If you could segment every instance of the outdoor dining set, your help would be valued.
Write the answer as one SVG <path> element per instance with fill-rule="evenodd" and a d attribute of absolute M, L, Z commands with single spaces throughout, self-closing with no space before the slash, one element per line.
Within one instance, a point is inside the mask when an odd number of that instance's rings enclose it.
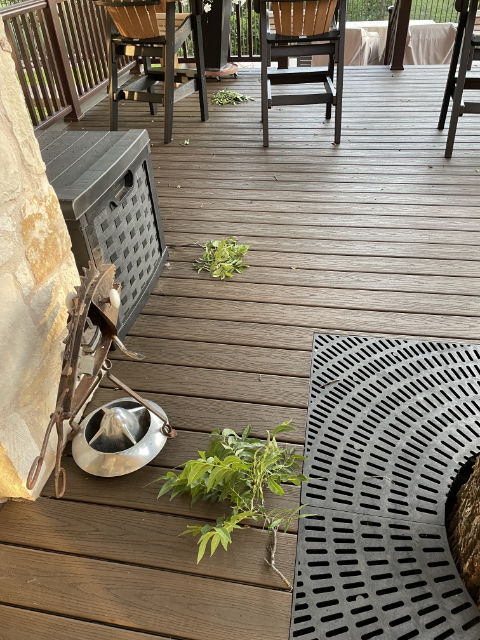
<path fill-rule="evenodd" d="M 164 141 L 167 145 L 172 139 L 173 113 L 175 102 L 198 91 L 202 121 L 208 120 L 208 112 L 201 16 L 203 9 L 202 0 L 192 0 L 189 13 L 176 12 L 176 1 L 169 0 L 97 0 L 95 4 L 105 6 L 112 20 L 112 30 L 109 42 L 109 73 L 110 129 L 115 131 L 118 126 L 118 107 L 121 100 L 148 102 L 151 115 L 156 115 L 158 104 L 164 105 Z M 335 112 L 334 143 L 339 145 L 341 137 L 343 78 L 347 2 L 343 0 L 278 0 L 271 2 L 256 0 L 255 9 L 260 13 L 262 122 L 264 148 L 269 146 L 268 118 L 270 109 L 275 106 L 300 104 L 307 105 L 326 104 L 326 121 L 331 118 L 333 105 Z M 480 102 L 462 102 L 463 90 L 480 89 L 480 80 L 466 77 L 480 48 L 480 37 L 474 33 L 478 0 L 456 0 L 456 8 L 459 13 L 459 20 L 438 128 L 444 129 L 449 104 L 452 99 L 452 112 L 445 155 L 451 158 L 459 116 L 465 113 L 480 113 Z M 120 87 L 118 77 L 118 60 L 125 55 L 144 59 L 144 74 L 130 85 Z M 176 64 L 177 53 L 190 35 L 195 59 L 195 69 L 181 68 Z M 288 57 L 323 56 L 327 63 L 325 67 L 288 67 Z M 316 87 L 308 92 L 272 93 L 272 86 L 307 83 Z M 159 58 L 163 66 L 152 63 Z"/>

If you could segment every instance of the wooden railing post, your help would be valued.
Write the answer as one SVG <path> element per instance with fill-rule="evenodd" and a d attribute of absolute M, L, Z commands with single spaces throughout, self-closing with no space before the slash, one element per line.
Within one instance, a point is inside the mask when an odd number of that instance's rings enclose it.
<path fill-rule="evenodd" d="M 392 56 L 391 70 L 403 70 L 404 68 L 403 63 L 408 33 L 409 24 L 412 0 L 396 0 L 399 2 L 398 17 Z"/>
<path fill-rule="evenodd" d="M 47 0 L 47 7 L 45 13 L 45 17 L 49 30 L 52 35 L 51 44 L 53 52 L 58 64 L 58 71 L 66 100 L 72 107 L 72 111 L 65 119 L 80 120 L 82 112 L 76 87 L 73 78 L 70 63 L 65 44 L 64 37 L 57 9 L 57 0 Z"/>

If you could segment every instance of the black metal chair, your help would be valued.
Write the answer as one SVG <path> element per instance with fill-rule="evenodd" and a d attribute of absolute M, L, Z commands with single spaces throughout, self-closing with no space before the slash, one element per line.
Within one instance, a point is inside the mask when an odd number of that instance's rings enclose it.
<path fill-rule="evenodd" d="M 441 110 L 437 128 L 443 131 L 451 98 L 452 100 L 452 109 L 450 120 L 445 153 L 445 158 L 451 158 L 457 129 L 458 118 L 465 113 L 475 113 L 480 114 L 480 102 L 462 102 L 464 90 L 480 90 L 480 78 L 467 77 L 467 72 L 471 67 L 472 59 L 480 59 L 480 35 L 474 35 L 475 24 L 478 7 L 478 0 L 456 0 L 455 6 L 459 14 L 459 21 Z"/>
<path fill-rule="evenodd" d="M 196 91 L 199 93 L 201 120 L 205 122 L 208 118 L 208 110 L 202 35 L 201 26 L 202 0 L 190 0 L 191 13 L 175 13 L 175 0 L 96 0 L 96 4 L 106 7 L 117 31 L 112 30 L 108 43 L 110 116 L 110 130 L 115 131 L 118 127 L 118 105 L 121 100 L 131 100 L 149 103 L 150 113 L 155 116 L 158 104 L 164 105 L 164 141 L 167 145 L 172 140 L 173 110 L 174 103 Z M 144 59 L 144 73 L 138 80 L 119 88 L 118 83 L 118 61 L 121 56 L 131 56 Z M 196 65 L 196 69 L 175 68 L 176 54 L 190 34 L 192 35 Z M 152 66 L 152 59 L 162 58 L 162 65 L 159 69 Z"/>
<path fill-rule="evenodd" d="M 326 104 L 326 119 L 331 119 L 332 104 L 335 108 L 335 143 L 339 145 L 341 137 L 341 125 L 346 9 L 346 0 L 276 0 L 270 3 L 275 32 L 270 27 L 269 0 L 257 0 L 257 9 L 260 13 L 261 64 L 263 143 L 264 147 L 269 147 L 268 112 L 273 106 L 284 105 L 297 105 Z M 275 68 L 271 66 L 272 60 L 280 60 L 291 57 L 318 55 L 328 55 L 328 67 L 311 67 Z M 299 83 L 321 83 L 324 87 L 314 93 L 301 93 L 272 95 L 272 86 Z"/>

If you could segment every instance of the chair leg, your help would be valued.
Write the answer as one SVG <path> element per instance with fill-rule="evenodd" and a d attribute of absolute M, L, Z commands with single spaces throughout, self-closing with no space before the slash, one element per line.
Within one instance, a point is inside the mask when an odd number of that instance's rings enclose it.
<path fill-rule="evenodd" d="M 262 82 L 262 115 L 263 137 L 263 145 L 265 148 L 269 147 L 269 137 L 268 114 L 268 107 L 267 82 Z"/>
<path fill-rule="evenodd" d="M 464 12 L 459 15 L 459 21 L 453 49 L 452 53 L 452 57 L 449 69 L 443 100 L 437 127 L 439 130 L 443 130 L 444 128 L 449 106 L 450 100 L 454 93 L 457 68 L 465 29 L 466 19 L 468 14 Z"/>
<path fill-rule="evenodd" d="M 261 99 L 263 138 L 263 146 L 268 148 L 269 144 L 268 115 L 268 68 L 270 57 L 270 48 L 267 42 L 267 6 L 266 4 L 261 8 L 260 17 L 260 31 L 261 53 Z"/>
<path fill-rule="evenodd" d="M 108 83 L 110 131 L 118 131 L 118 101 L 115 96 L 118 92 L 118 72 L 116 51 L 116 47 L 111 36 L 107 42 L 108 74 Z"/>
<path fill-rule="evenodd" d="M 208 100 L 206 84 L 205 67 L 203 45 L 203 38 L 201 24 L 201 15 L 192 15 L 192 30 L 194 53 L 196 62 L 197 78 L 201 117 L 201 121 L 207 121 L 209 117 L 208 110 Z"/>
<path fill-rule="evenodd" d="M 175 61 L 175 2 L 167 2 L 166 9 L 166 41 L 164 57 L 165 72 L 164 75 L 164 143 L 169 144 L 172 139 L 173 118 L 174 96 L 175 87 L 174 83 L 175 71 L 174 65 Z"/>
<path fill-rule="evenodd" d="M 151 64 L 151 58 L 149 57 L 145 57 L 144 60 L 144 72 L 147 77 L 150 72 L 152 67 Z M 149 102 L 150 115 L 154 116 L 156 115 L 158 110 L 157 103 L 155 102 Z M 147 90 L 148 93 L 153 93 L 152 88 L 153 87 L 149 87 Z"/>
<path fill-rule="evenodd" d="M 344 43 L 341 37 L 339 45 L 340 50 L 337 65 L 336 91 L 335 104 L 335 124 L 334 141 L 336 145 L 340 144 L 341 138 L 342 112 L 343 90 L 344 60 L 344 53 L 343 49 Z"/>
<path fill-rule="evenodd" d="M 467 71 L 471 54 L 472 40 L 476 11 L 472 10 L 473 1 L 470 6 L 463 38 L 463 42 L 461 51 L 459 68 L 453 96 L 452 109 L 445 153 L 445 158 L 451 158 L 455 139 L 458 120 L 460 116 L 463 93 Z"/>
<path fill-rule="evenodd" d="M 329 59 L 328 70 L 328 74 L 331 79 L 333 84 L 334 76 L 334 56 L 330 54 Z M 331 119 L 332 109 L 332 104 L 330 101 L 326 106 L 326 120 L 330 120 Z"/>
<path fill-rule="evenodd" d="M 341 140 L 342 109 L 343 91 L 344 63 L 345 30 L 346 26 L 346 0 L 341 0 L 338 5 L 338 16 L 340 37 L 337 42 L 336 53 L 337 68 L 336 71 L 336 84 L 335 99 L 334 103 L 335 107 L 335 122 L 334 143 L 338 145 Z"/>

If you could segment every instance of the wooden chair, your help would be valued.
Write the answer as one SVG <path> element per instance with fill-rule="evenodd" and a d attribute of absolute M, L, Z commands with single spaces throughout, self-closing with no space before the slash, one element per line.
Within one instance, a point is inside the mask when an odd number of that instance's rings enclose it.
<path fill-rule="evenodd" d="M 257 7 L 260 12 L 260 28 L 262 76 L 262 104 L 263 146 L 268 147 L 269 143 L 268 120 L 268 111 L 272 106 L 302 104 L 326 104 L 326 119 L 331 119 L 332 104 L 335 108 L 335 143 L 339 145 L 341 136 L 341 124 L 346 6 L 346 0 L 276 0 L 271 3 L 275 32 L 270 28 L 269 19 L 268 0 L 257 0 Z M 328 68 L 313 67 L 271 68 L 272 60 L 281 60 L 290 57 L 312 56 L 318 54 L 328 55 Z M 298 83 L 321 83 L 324 87 L 314 93 L 301 93 L 272 95 L 271 86 Z M 336 83 L 333 82 L 336 65 Z"/>
<path fill-rule="evenodd" d="M 175 13 L 175 0 L 96 0 L 96 4 L 105 6 L 117 30 L 113 29 L 108 42 L 110 116 L 110 130 L 118 130 L 118 103 L 122 100 L 131 100 L 149 103 L 151 115 L 156 114 L 158 104 L 164 104 L 164 141 L 167 145 L 172 140 L 173 110 L 174 103 L 196 91 L 199 93 L 201 120 L 205 122 L 208 118 L 208 110 L 201 24 L 202 0 L 191 0 L 191 13 Z M 119 88 L 118 81 L 117 61 L 122 56 L 142 57 L 144 61 L 144 76 L 127 86 Z M 175 68 L 176 54 L 190 34 L 192 34 L 196 65 L 196 69 L 183 69 Z M 152 58 L 162 58 L 162 68 L 152 68 Z"/>
<path fill-rule="evenodd" d="M 480 90 L 480 78 L 467 77 L 467 71 L 471 68 L 472 59 L 480 59 L 480 35 L 474 31 L 478 26 L 477 18 L 478 0 L 456 0 L 455 6 L 459 14 L 459 21 L 441 110 L 437 128 L 443 131 L 451 98 L 452 100 L 452 109 L 450 120 L 445 153 L 445 158 L 451 158 L 455 139 L 458 120 L 464 113 L 475 113 L 480 114 L 480 102 L 462 102 L 464 90 Z"/>

